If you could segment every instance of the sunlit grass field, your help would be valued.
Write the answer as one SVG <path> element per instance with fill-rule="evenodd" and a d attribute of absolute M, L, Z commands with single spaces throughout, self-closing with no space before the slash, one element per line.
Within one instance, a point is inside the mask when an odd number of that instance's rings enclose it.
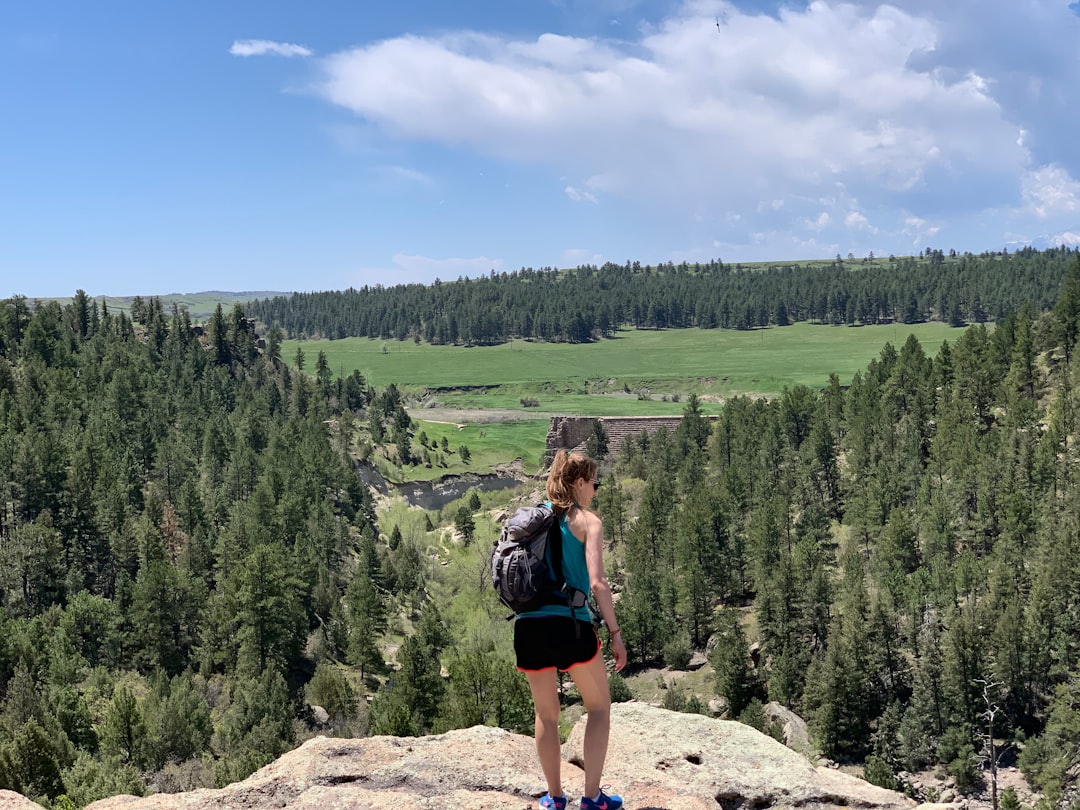
<path fill-rule="evenodd" d="M 617 413 L 649 413 L 657 404 L 624 395 L 648 387 L 657 401 L 662 394 L 695 392 L 726 397 L 739 394 L 774 395 L 795 384 L 823 387 L 832 372 L 845 384 L 879 354 L 886 341 L 898 347 L 913 333 L 928 354 L 935 354 L 944 340 L 955 341 L 962 331 L 937 322 L 909 325 L 835 327 L 802 323 L 787 327 L 749 331 L 688 329 L 676 330 L 625 330 L 615 338 L 590 344 L 561 344 L 520 341 L 486 347 L 441 346 L 359 338 L 330 341 L 285 341 L 281 355 L 290 362 L 300 344 L 311 368 L 319 351 L 324 351 L 333 374 L 347 375 L 358 368 L 371 383 L 382 388 L 392 382 L 406 391 L 434 390 L 442 405 L 472 408 L 521 408 L 520 397 L 536 396 L 543 411 L 604 413 L 603 408 L 616 408 Z M 602 400 L 621 393 L 633 404 L 625 408 L 602 404 Z M 680 412 L 679 405 L 658 412 Z M 478 387 L 499 388 L 479 393 Z"/>

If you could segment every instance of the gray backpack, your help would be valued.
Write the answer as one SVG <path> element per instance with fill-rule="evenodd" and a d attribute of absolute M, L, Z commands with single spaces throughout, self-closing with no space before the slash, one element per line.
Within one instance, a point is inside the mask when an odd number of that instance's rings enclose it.
<path fill-rule="evenodd" d="M 516 614 L 534 610 L 546 604 L 565 604 L 573 610 L 585 606 L 586 594 L 566 584 L 562 571 L 562 539 L 560 523 L 549 503 L 541 503 L 534 506 L 521 506 L 505 521 L 499 539 L 495 542 L 491 557 L 491 574 L 493 587 L 502 602 Z M 548 547 L 552 564 L 548 564 Z"/>

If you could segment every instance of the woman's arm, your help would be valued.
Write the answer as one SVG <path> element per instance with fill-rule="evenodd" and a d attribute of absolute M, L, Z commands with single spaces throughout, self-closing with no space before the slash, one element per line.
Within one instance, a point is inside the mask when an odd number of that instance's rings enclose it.
<path fill-rule="evenodd" d="M 627 654 L 621 631 L 615 616 L 611 589 L 605 573 L 603 559 L 603 531 L 601 519 L 591 512 L 584 512 L 587 522 L 585 535 L 585 550 L 586 562 L 589 573 L 591 590 L 602 617 L 609 630 L 611 648 L 615 658 L 615 669 L 620 670 L 626 665 Z"/>

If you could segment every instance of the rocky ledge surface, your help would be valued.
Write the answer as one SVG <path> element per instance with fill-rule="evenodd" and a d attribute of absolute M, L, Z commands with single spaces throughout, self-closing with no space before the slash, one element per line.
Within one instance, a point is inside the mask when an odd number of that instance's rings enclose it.
<path fill-rule="evenodd" d="M 205 810 L 225 808 L 313 808 L 335 810 L 339 808 L 453 810 L 465 807 L 532 809 L 544 789 L 532 738 L 489 727 L 475 727 L 419 738 L 376 737 L 360 739 L 314 738 L 242 781 L 220 789 L 143 797 L 119 796 L 92 803 L 87 810 Z M 816 767 L 803 756 L 748 726 L 631 702 L 612 706 L 612 737 L 603 781 L 625 797 L 627 810 L 756 810 L 791 808 L 815 810 L 840 807 L 891 810 L 914 810 L 916 803 L 898 793 L 879 788 L 833 769 Z M 583 781 L 581 764 L 584 720 L 575 726 L 564 748 L 564 786 L 570 796 L 579 796 Z M 0 792 L 0 810 L 37 810 L 38 806 L 16 793 Z"/>

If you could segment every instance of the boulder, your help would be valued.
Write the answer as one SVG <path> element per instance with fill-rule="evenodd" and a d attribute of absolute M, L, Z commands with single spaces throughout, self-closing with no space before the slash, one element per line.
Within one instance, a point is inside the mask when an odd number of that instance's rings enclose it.
<path fill-rule="evenodd" d="M 690 671 L 696 671 L 702 669 L 708 662 L 707 656 L 700 652 L 694 652 L 692 655 L 687 668 Z"/>
<path fill-rule="evenodd" d="M 311 705 L 310 707 L 313 723 L 319 727 L 325 727 L 329 725 L 329 715 L 326 709 L 321 706 L 315 705 Z"/>
<path fill-rule="evenodd" d="M 776 702 L 770 702 L 764 706 L 764 713 L 768 719 L 781 726 L 785 745 L 790 748 L 802 754 L 809 756 L 812 751 L 807 724 L 803 719 L 789 709 Z"/>
<path fill-rule="evenodd" d="M 726 714 L 728 710 L 728 704 L 725 698 L 721 697 L 715 697 L 710 699 L 707 707 L 710 715 L 714 717 L 720 717 Z"/>

